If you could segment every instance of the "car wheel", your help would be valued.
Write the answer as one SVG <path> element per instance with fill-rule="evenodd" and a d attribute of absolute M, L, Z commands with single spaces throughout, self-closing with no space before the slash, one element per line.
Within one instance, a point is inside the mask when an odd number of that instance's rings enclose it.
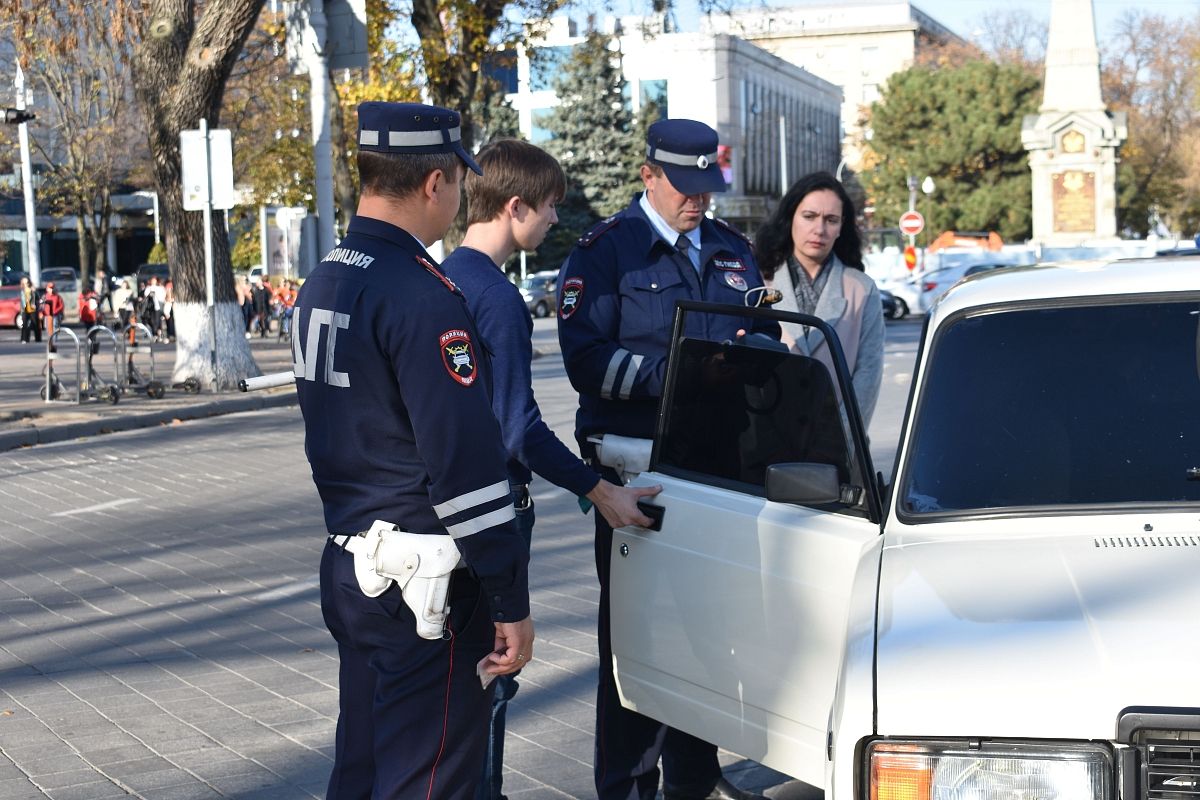
<path fill-rule="evenodd" d="M 906 303 L 898 297 L 896 297 L 893 311 L 891 315 L 891 319 L 898 320 L 903 318 L 908 315 L 909 311 Z"/>
<path fill-rule="evenodd" d="M 549 310 L 548 306 L 544 301 L 540 301 L 536 304 L 534 312 L 536 317 L 540 318 L 544 318 L 548 316 Z"/>

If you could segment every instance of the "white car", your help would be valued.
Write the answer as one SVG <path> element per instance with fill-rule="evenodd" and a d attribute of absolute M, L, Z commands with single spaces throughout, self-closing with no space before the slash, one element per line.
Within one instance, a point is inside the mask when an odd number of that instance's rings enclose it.
<path fill-rule="evenodd" d="M 955 286 L 930 312 L 891 487 L 880 484 L 854 403 L 840 411 L 837 397 L 853 397 L 839 346 L 834 373 L 804 356 L 685 338 L 675 344 L 649 466 L 632 483 L 662 484 L 660 530 L 618 529 L 611 554 L 612 650 L 624 705 L 849 800 L 1183 800 L 1200 794 L 1200 363 L 1200 258 L 998 270 Z"/>

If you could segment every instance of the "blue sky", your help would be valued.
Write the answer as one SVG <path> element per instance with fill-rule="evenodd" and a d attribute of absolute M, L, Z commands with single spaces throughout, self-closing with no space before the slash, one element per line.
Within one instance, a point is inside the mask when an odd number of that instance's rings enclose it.
<path fill-rule="evenodd" d="M 1050 11 L 1050 0 L 911 0 L 913 4 L 962 36 L 970 39 L 983 15 L 990 11 L 1000 9 L 1024 9 L 1048 22 Z M 1200 11 L 1200 0 L 1092 0 L 1096 16 L 1098 38 L 1102 46 L 1110 36 L 1114 23 L 1124 9 L 1134 7 L 1180 20 L 1195 17 Z M 644 0 L 614 0 L 608 3 L 598 0 L 591 2 L 586 1 L 581 5 L 596 8 L 610 7 L 620 14 L 642 13 L 650 4 Z M 676 16 L 683 30 L 695 30 L 698 26 L 696 0 L 675 0 Z M 805 4 L 794 0 L 734 0 L 734 6 L 741 8 L 789 6 Z M 813 4 L 826 4 L 830 0 L 813 0 Z M 572 15 L 582 18 L 586 12 L 578 11 Z"/>

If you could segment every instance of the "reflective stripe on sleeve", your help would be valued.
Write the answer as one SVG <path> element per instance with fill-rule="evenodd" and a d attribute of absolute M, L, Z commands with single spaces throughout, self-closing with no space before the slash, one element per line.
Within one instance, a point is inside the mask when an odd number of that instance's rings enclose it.
<path fill-rule="evenodd" d="M 639 354 L 634 354 L 626 371 L 621 384 L 619 395 L 620 399 L 628 400 L 630 397 L 631 390 L 638 371 L 645 357 Z"/>
<path fill-rule="evenodd" d="M 487 529 L 515 519 L 514 505 L 510 504 L 493 511 L 457 524 L 447 525 L 447 531 L 452 538 L 457 539 L 472 535 Z"/>
<path fill-rule="evenodd" d="M 618 348 L 613 354 L 606 371 L 600 391 L 600 397 L 607 399 L 614 399 L 613 394 L 614 385 L 621 365 L 626 359 L 632 355 L 630 352 L 622 348 Z"/>
<path fill-rule="evenodd" d="M 468 492 L 434 506 L 433 509 L 440 519 L 444 519 L 452 515 L 466 511 L 481 505 L 511 494 L 511 488 L 506 480 L 479 489 Z"/>

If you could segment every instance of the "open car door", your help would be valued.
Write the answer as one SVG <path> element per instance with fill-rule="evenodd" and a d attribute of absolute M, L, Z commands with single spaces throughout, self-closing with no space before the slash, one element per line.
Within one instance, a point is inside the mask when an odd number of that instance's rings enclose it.
<path fill-rule="evenodd" d="M 856 574 L 870 569 L 872 591 L 877 577 L 881 500 L 845 362 L 833 331 L 817 318 L 763 309 L 754 314 L 818 327 L 828 338 L 835 375 L 819 360 L 776 350 L 682 338 L 686 313 L 748 313 L 746 308 L 680 302 L 650 470 L 633 483 L 665 487 L 652 503 L 662 508 L 661 530 L 626 528 L 615 531 L 611 556 L 611 636 L 615 674 L 624 706 L 818 786 L 822 785 L 830 715 L 847 636 L 847 615 Z"/>

